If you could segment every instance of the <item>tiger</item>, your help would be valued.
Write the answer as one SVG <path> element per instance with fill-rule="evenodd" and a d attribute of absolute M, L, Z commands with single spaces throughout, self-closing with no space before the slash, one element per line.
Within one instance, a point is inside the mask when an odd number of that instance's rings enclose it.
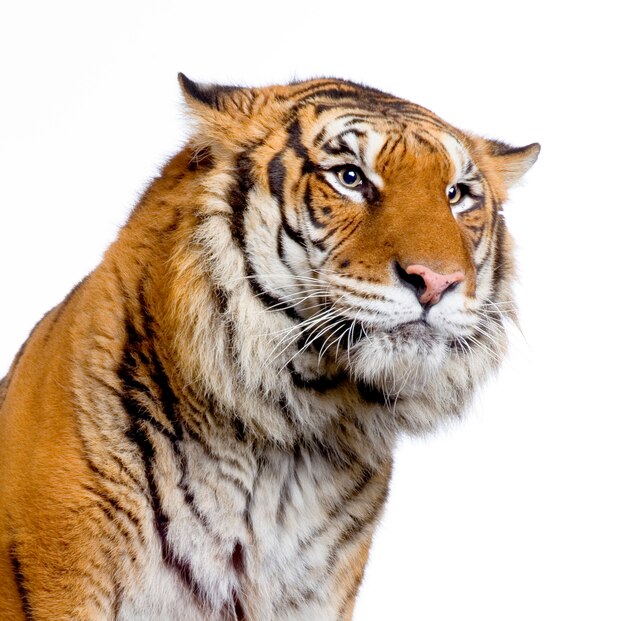
<path fill-rule="evenodd" d="M 373 536 L 387 498 L 395 444 L 403 434 L 422 435 L 460 417 L 478 387 L 497 370 L 507 349 L 507 326 L 516 320 L 514 247 L 501 210 L 510 188 L 533 166 L 541 148 L 536 142 L 520 148 L 458 130 L 421 106 L 370 87 L 331 77 L 266 87 L 240 87 L 197 83 L 178 75 L 191 129 L 185 147 L 170 159 L 145 192 L 99 265 L 35 326 L 0 385 L 0 617 L 5 621 L 81 620 L 344 621 L 352 619 Z"/>

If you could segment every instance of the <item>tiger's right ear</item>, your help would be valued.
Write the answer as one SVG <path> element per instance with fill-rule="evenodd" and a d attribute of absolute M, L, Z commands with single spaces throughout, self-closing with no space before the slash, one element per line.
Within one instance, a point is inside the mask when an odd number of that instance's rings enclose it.
<path fill-rule="evenodd" d="M 196 130 L 194 141 L 199 144 L 210 144 L 214 147 L 219 145 L 229 150 L 236 149 L 242 145 L 243 140 L 255 139 L 258 132 L 254 127 L 259 124 L 255 122 L 257 91 L 250 88 L 196 83 L 180 72 L 178 78 L 190 115 L 195 122 Z"/>
<path fill-rule="evenodd" d="M 211 84 L 200 84 L 193 81 L 180 72 L 178 78 L 183 94 L 188 105 L 192 108 L 199 108 L 206 113 L 206 107 L 217 112 L 240 114 L 250 114 L 254 96 L 252 89 L 234 86 Z"/>

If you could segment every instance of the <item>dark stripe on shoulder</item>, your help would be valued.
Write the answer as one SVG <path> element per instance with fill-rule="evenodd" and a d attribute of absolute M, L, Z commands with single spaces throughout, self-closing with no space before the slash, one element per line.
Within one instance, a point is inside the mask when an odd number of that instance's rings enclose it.
<path fill-rule="evenodd" d="M 154 464 L 155 456 L 155 448 L 146 428 L 146 423 L 139 421 L 133 425 L 128 435 L 135 443 L 139 447 L 148 484 L 150 504 L 153 512 L 155 529 L 160 539 L 163 562 L 177 574 L 185 586 L 194 596 L 200 605 L 205 607 L 209 606 L 209 596 L 193 576 L 192 570 L 188 561 L 178 556 L 171 546 L 168 539 L 169 519 L 163 508 L 156 480 Z"/>
<path fill-rule="evenodd" d="M 305 165 L 309 163 L 310 159 L 308 151 L 302 141 L 302 135 L 301 126 L 299 120 L 295 119 L 288 128 L 287 130 L 289 138 L 288 139 L 287 145 L 294 150 L 295 154 L 304 161 Z"/>
<path fill-rule="evenodd" d="M 232 209 L 231 226 L 231 230 L 234 238 L 240 248 L 244 247 L 245 238 L 244 223 L 244 217 L 247 206 L 248 194 L 254 185 L 253 168 L 253 163 L 248 154 L 244 153 L 237 158 L 234 173 L 236 177 L 230 191 L 228 202 Z"/>
<path fill-rule="evenodd" d="M 281 151 L 275 155 L 270 161 L 268 165 L 268 177 L 270 193 L 275 197 L 280 207 L 282 208 L 284 201 L 284 187 L 286 176 L 286 170 L 282 160 L 283 152 Z"/>
<path fill-rule="evenodd" d="M 23 614 L 27 621 L 34 621 L 33 611 L 27 584 L 19 557 L 16 544 L 13 544 L 9 549 L 9 554 L 13 575 L 20 599 Z"/>
<path fill-rule="evenodd" d="M 192 511 L 198 519 L 202 519 L 192 501 L 186 481 L 186 466 L 179 444 L 183 437 L 183 428 L 178 415 L 179 401 L 172 388 L 162 362 L 155 349 L 156 338 L 154 321 L 144 297 L 143 285 L 140 285 L 138 293 L 140 326 L 135 326 L 127 312 L 126 324 L 127 338 L 123 359 L 118 370 L 118 374 L 122 383 L 122 403 L 130 419 L 127 436 L 138 448 L 143 465 L 148 488 L 148 496 L 153 513 L 155 529 L 160 539 L 163 562 L 175 572 L 200 605 L 206 608 L 210 603 L 209 595 L 195 579 L 189 562 L 177 554 L 168 540 L 169 518 L 163 509 L 155 472 L 156 450 L 152 436 L 153 430 L 165 437 L 182 470 L 182 480 L 179 484 Z M 138 392 L 166 416 L 167 426 L 156 419 L 137 398 Z M 147 377 L 156 388 L 150 389 L 142 379 Z"/>

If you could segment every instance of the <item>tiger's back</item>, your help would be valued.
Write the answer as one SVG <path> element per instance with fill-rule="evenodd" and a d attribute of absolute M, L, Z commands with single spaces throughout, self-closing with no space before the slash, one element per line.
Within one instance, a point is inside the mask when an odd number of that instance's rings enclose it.
<path fill-rule="evenodd" d="M 322 80 L 269 89 L 209 89 L 182 80 L 198 128 L 191 144 L 169 162 L 138 205 L 99 267 L 37 325 L 0 388 L 0 604 L 6 619 L 176 619 L 247 620 L 350 619 L 373 531 L 386 497 L 394 441 L 400 431 L 423 432 L 447 416 L 456 415 L 505 350 L 502 320 L 509 311 L 512 268 L 507 230 L 497 212 L 509 184 L 533 163 L 538 149 L 513 150 L 463 135 L 423 109 L 376 91 L 337 80 Z M 440 176 L 468 189 L 457 209 L 440 210 Z M 422 218 L 421 232 L 406 234 L 417 214 Z M 467 327 L 447 328 L 465 312 Z"/>

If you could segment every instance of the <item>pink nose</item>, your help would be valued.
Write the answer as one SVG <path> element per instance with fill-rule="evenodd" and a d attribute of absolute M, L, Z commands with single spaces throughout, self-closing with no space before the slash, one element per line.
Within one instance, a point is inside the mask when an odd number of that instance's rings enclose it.
<path fill-rule="evenodd" d="M 418 299 L 421 304 L 426 305 L 433 305 L 437 303 L 445 292 L 454 284 L 461 282 L 465 279 L 464 272 L 458 271 L 448 274 L 440 274 L 425 266 L 417 265 L 410 265 L 405 269 L 406 273 L 420 276 L 424 282 L 424 286 L 418 289 Z"/>

